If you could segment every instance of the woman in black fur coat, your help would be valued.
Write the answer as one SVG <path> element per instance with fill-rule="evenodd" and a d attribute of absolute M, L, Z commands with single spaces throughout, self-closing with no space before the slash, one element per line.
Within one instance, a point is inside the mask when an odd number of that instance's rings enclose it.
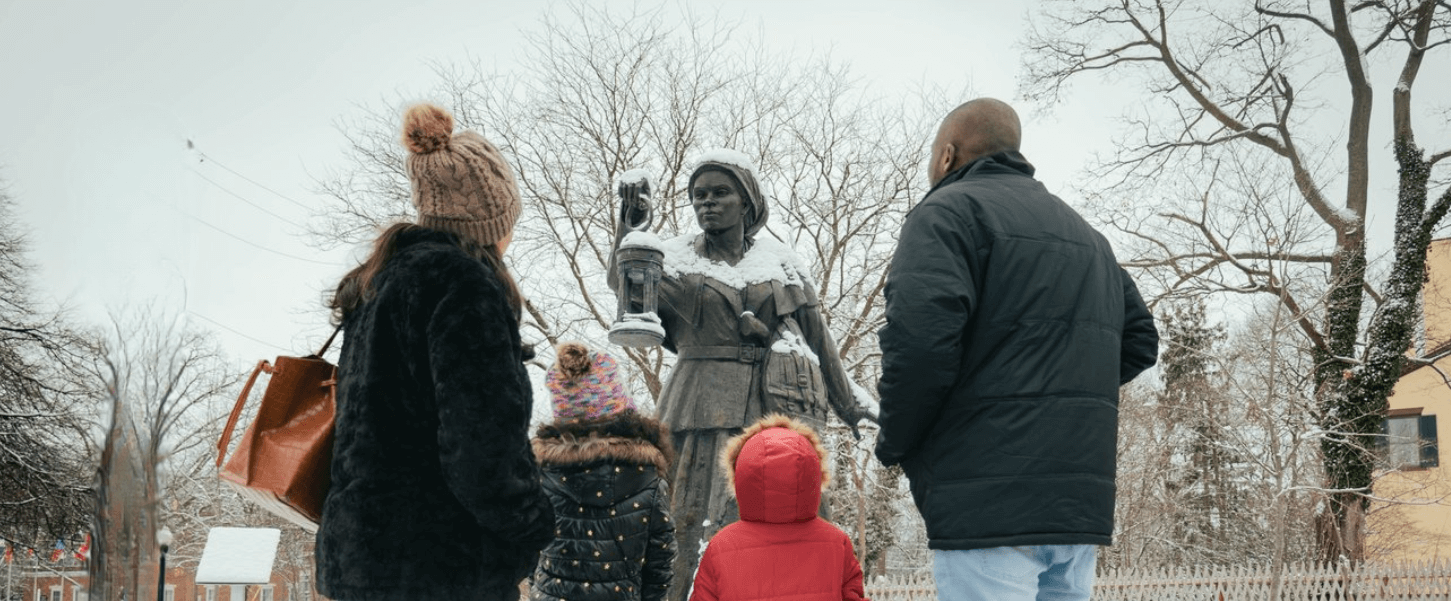
<path fill-rule="evenodd" d="M 336 431 L 329 489 L 316 541 L 317 590 L 338 601 L 453 599 L 513 601 L 554 529 L 552 508 L 542 491 L 527 435 L 533 400 L 518 328 L 521 296 L 502 260 L 521 206 L 511 172 L 494 147 L 473 131 L 452 135 L 452 117 L 440 108 L 420 104 L 405 114 L 404 136 L 418 224 L 397 224 L 379 236 L 371 257 L 341 280 L 332 303 L 345 332 L 338 372 Z"/>
<path fill-rule="evenodd" d="M 555 422 L 539 427 L 532 449 L 543 469 L 544 487 L 558 516 L 554 541 L 544 550 L 532 583 L 531 598 L 535 601 L 660 601 L 670 586 L 675 549 L 674 527 L 668 514 L 669 490 L 661 475 L 668 474 L 673 455 L 668 430 L 658 421 L 639 415 L 617 376 L 617 365 L 613 358 L 573 342 L 559 346 L 557 362 L 546 377 L 553 398 Z"/>

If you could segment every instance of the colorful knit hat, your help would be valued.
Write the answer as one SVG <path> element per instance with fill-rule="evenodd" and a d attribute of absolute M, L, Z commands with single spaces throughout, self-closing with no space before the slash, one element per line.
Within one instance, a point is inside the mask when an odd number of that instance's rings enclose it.
<path fill-rule="evenodd" d="M 493 245 L 511 231 L 523 208 L 512 171 L 497 149 L 478 133 L 467 130 L 453 135 L 454 117 L 442 108 L 427 103 L 408 108 L 403 119 L 403 143 L 409 151 L 406 166 L 412 189 L 412 201 L 419 214 L 417 224 L 429 228 L 451 232 L 483 245 Z"/>
<path fill-rule="evenodd" d="M 546 384 L 551 393 L 555 420 L 569 421 L 604 417 L 635 409 L 633 400 L 617 377 L 618 363 L 608 354 L 590 350 L 582 344 L 570 342 L 558 345 L 556 362 L 546 373 Z"/>

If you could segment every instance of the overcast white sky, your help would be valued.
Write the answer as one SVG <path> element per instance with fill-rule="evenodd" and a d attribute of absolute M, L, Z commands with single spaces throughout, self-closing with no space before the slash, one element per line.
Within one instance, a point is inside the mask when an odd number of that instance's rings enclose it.
<path fill-rule="evenodd" d="M 327 333 L 321 293 L 344 271 L 348 252 L 317 253 L 297 235 L 316 197 L 313 177 L 342 164 L 344 140 L 333 124 L 357 111 L 356 104 L 422 94 L 435 83 L 427 62 L 476 56 L 509 70 L 519 55 L 521 31 L 534 27 L 552 2 L 485 1 L 213 2 L 81 2 L 70 0 L 4 0 L 0 2 L 0 129 L 0 173 L 29 233 L 38 293 L 72 304 L 80 321 L 102 323 L 110 309 L 143 302 L 186 311 L 202 327 L 216 331 L 225 349 L 239 361 L 304 351 Z M 1017 63 L 1011 50 L 1021 13 L 989 9 L 1001 3 L 950 1 L 880 2 L 699 2 L 762 31 L 770 44 L 831 50 L 865 77 L 889 85 L 907 85 L 928 77 L 955 88 L 970 80 L 981 93 L 1011 98 Z M 188 139 L 217 162 L 200 162 L 185 144 Z M 975 35 L 963 34 L 969 20 Z"/>
<path fill-rule="evenodd" d="M 345 142 L 333 123 L 358 112 L 357 104 L 421 94 L 435 82 L 426 62 L 475 56 L 508 70 L 518 57 L 521 30 L 536 27 L 541 13 L 556 2 L 351 0 L 347 2 L 297 2 L 293 0 L 126 2 L 58 0 L 0 0 L 0 174 L 29 233 L 37 294 L 67 302 L 81 322 L 103 324 L 108 310 L 131 304 L 159 304 L 192 317 L 198 326 L 215 331 L 224 349 L 239 363 L 284 353 L 305 353 L 327 333 L 321 295 L 346 270 L 347 252 L 318 253 L 297 235 L 316 197 L 314 177 L 341 165 Z M 875 86 L 906 86 L 925 80 L 1007 100 L 1014 98 L 1019 64 L 1014 44 L 1022 34 L 1027 3 L 975 0 L 709 1 L 690 2 L 762 29 L 767 44 L 830 51 Z M 1025 112 L 1025 152 L 1039 168 L 1039 177 L 1072 203 L 1074 194 L 1064 188 L 1094 149 L 1106 148 L 1118 107 L 1106 88 L 1085 81 L 1077 85 L 1074 98 L 1046 119 Z M 202 163 L 186 146 L 187 139 L 216 161 Z"/>

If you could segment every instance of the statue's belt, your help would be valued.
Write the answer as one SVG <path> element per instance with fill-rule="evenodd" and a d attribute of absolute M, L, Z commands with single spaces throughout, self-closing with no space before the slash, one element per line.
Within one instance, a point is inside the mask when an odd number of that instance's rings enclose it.
<path fill-rule="evenodd" d="M 689 346 L 680 348 L 677 354 L 680 360 L 726 360 L 739 361 L 743 363 L 760 363 L 765 359 L 768 349 L 759 346 L 747 345 L 737 346 Z"/>

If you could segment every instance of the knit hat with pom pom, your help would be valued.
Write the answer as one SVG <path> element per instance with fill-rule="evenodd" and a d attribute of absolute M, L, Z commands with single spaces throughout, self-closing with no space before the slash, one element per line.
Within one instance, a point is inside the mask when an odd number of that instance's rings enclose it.
<path fill-rule="evenodd" d="M 480 135 L 472 131 L 453 133 L 454 123 L 452 115 L 442 108 L 429 104 L 420 104 L 410 108 L 404 113 L 402 142 L 409 152 L 406 164 L 412 190 L 412 201 L 419 214 L 418 224 L 428 228 L 452 232 L 485 246 L 495 244 L 509 233 L 521 212 L 521 203 L 512 171 L 496 148 Z"/>
<path fill-rule="evenodd" d="M 555 364 L 546 373 L 546 384 L 551 393 L 555 420 L 568 421 L 606 417 L 637 408 L 618 377 L 618 366 L 614 358 L 605 353 L 590 350 L 582 344 L 570 342 L 559 345 Z"/>

